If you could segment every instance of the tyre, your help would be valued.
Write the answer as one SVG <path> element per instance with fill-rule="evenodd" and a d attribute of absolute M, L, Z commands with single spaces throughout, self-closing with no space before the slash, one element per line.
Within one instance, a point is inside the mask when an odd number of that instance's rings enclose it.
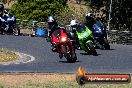
<path fill-rule="evenodd" d="M 77 59 L 76 55 L 73 57 L 70 56 L 72 55 L 67 54 L 66 58 L 69 63 L 75 63 Z"/>
<path fill-rule="evenodd" d="M 64 56 L 67 60 L 67 62 L 72 63 L 76 62 L 77 59 L 76 54 L 73 50 L 72 53 L 69 48 L 69 46 L 70 45 L 66 44 L 64 54 Z"/>
<path fill-rule="evenodd" d="M 88 53 L 90 51 L 91 54 L 95 56 L 97 56 L 97 53 L 94 46 L 92 42 L 91 42 L 87 44 L 87 46 L 89 50 Z"/>
<path fill-rule="evenodd" d="M 19 36 L 20 34 L 20 29 L 19 28 L 15 28 L 13 29 L 13 33 L 15 36 Z"/>
<path fill-rule="evenodd" d="M 104 46 L 105 50 L 110 50 L 110 46 L 108 40 L 106 39 L 104 39 Z"/>

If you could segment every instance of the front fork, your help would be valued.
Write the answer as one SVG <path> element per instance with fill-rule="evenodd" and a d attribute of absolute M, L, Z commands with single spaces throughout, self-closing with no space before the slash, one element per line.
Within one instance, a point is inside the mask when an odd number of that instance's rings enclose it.
<path fill-rule="evenodd" d="M 66 52 L 67 54 L 67 49 L 70 49 L 68 50 L 71 55 L 73 55 L 73 54 L 75 51 L 71 43 L 70 42 L 66 42 L 62 44 L 58 44 L 57 49 L 58 53 L 64 55 Z"/>

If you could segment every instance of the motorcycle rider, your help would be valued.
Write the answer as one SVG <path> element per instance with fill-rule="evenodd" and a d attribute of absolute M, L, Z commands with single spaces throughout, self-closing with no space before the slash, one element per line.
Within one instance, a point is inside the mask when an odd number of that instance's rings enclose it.
<path fill-rule="evenodd" d="M 92 13 L 87 13 L 85 16 L 86 23 L 85 21 L 85 23 L 88 28 L 89 26 L 89 28 L 93 33 L 93 35 L 95 35 L 93 31 L 93 26 L 96 22 L 100 22 L 104 28 L 104 32 L 106 32 L 106 26 L 103 26 L 102 21 L 101 23 L 101 18 L 99 16 L 95 17 L 94 16 Z M 105 33 L 106 38 L 107 36 L 107 34 Z"/>
<path fill-rule="evenodd" d="M 4 24 L 4 19 L 1 18 L 5 16 L 6 16 L 10 17 L 8 16 L 11 16 L 13 21 L 14 21 L 15 24 L 16 22 L 15 18 L 12 14 L 8 13 L 8 11 L 4 9 L 4 5 L 0 3 L 0 22 L 1 20 L 0 25 L 1 30 L 0 28 L 1 31 L 1 34 L 3 34 L 4 29 L 2 27 L 3 22 Z"/>
<path fill-rule="evenodd" d="M 10 14 L 7 12 L 8 11 L 4 9 L 4 5 L 0 3 L 0 17 L 2 17 L 4 15 Z"/>
<path fill-rule="evenodd" d="M 70 34 L 71 36 L 70 37 L 73 41 L 75 39 L 77 41 L 73 42 L 73 45 L 76 47 L 74 48 L 81 49 L 79 42 L 79 40 L 77 36 L 76 31 L 79 26 L 79 22 L 78 24 L 77 20 L 74 19 L 73 21 L 72 19 L 69 26 L 71 27 L 70 33 L 71 32 L 75 35 Z"/>
<path fill-rule="evenodd" d="M 91 13 L 86 13 L 85 16 L 85 24 L 93 33 L 93 25 L 94 25 L 96 21 L 94 15 Z"/>
<path fill-rule="evenodd" d="M 93 26 L 95 23 L 96 22 L 93 14 L 91 13 L 86 13 L 85 15 L 85 19 L 84 23 L 83 23 L 77 27 L 77 31 L 79 31 L 86 26 L 92 31 L 92 35 L 94 35 L 93 27 Z M 94 36 L 90 39 L 93 41 L 94 44 Z"/>
<path fill-rule="evenodd" d="M 4 5 L 0 3 L 0 22 L 1 20 L 0 25 L 1 34 L 3 34 L 3 30 L 2 25 L 3 19 L 2 18 L 3 16 L 7 11 L 4 10 Z"/>
<path fill-rule="evenodd" d="M 51 16 L 49 16 L 48 19 L 48 24 L 50 31 L 49 35 L 50 37 L 52 33 L 57 29 L 58 25 L 57 21 L 56 21 L 55 17 Z"/>
<path fill-rule="evenodd" d="M 49 16 L 47 20 L 50 32 L 49 30 L 49 34 L 47 38 L 51 40 L 51 36 L 54 31 L 57 30 L 58 26 L 57 22 L 56 21 L 55 17 L 51 16 Z M 53 52 L 54 51 L 56 50 L 55 45 L 56 44 L 53 44 L 50 40 L 51 44 L 51 48 Z"/>

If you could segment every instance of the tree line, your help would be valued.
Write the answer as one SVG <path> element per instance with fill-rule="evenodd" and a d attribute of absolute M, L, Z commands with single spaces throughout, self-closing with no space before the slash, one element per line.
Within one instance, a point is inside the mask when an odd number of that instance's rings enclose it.
<path fill-rule="evenodd" d="M 17 0 L 18 2 L 12 6 L 11 11 L 11 13 L 15 14 L 18 18 L 23 19 L 34 20 L 41 21 L 45 21 L 47 17 L 47 16 L 51 15 L 60 16 L 61 14 L 65 15 L 64 12 L 67 12 L 67 14 L 66 16 L 71 14 L 72 12 L 69 13 L 70 10 L 68 9 L 69 10 L 65 9 L 68 7 L 66 6 L 67 0 Z M 112 0 L 112 10 L 110 24 L 111 29 L 122 30 L 132 30 L 132 5 L 131 0 Z M 92 11 L 97 12 L 101 9 L 99 8 L 105 7 L 105 9 L 103 9 L 103 13 L 107 15 L 104 17 L 102 17 L 102 21 L 107 24 L 109 16 L 109 6 L 111 2 L 111 0 L 80 0 L 78 1 L 83 2 L 85 1 L 92 9 Z M 63 21 L 68 20 L 63 18 Z M 63 11 L 65 10 L 67 10 L 67 11 Z"/>
<path fill-rule="evenodd" d="M 101 7 L 106 7 L 106 10 L 105 8 L 104 12 L 106 15 L 106 17 L 104 19 L 105 23 L 108 22 L 109 15 L 110 3 L 112 4 L 111 20 L 110 21 L 111 29 L 120 30 L 132 30 L 132 5 L 131 0 L 112 0 L 112 3 L 111 0 L 80 0 L 82 1 L 86 1 L 94 10 L 95 8 L 97 12 Z"/>

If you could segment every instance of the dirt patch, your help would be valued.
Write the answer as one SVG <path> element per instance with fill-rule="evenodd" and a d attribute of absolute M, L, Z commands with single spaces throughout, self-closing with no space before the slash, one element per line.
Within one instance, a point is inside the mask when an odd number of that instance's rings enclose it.
<path fill-rule="evenodd" d="M 35 74 L 22 74 L 14 75 L 6 74 L 8 75 L 3 74 L 5 75 L 0 75 L 0 83 L 12 84 L 16 85 L 17 84 L 22 84 L 30 82 L 35 83 L 45 83 L 54 82 L 69 81 L 74 81 L 75 79 L 75 75 L 73 74 L 39 74 L 35 73 L 37 74 L 33 73 Z"/>
<path fill-rule="evenodd" d="M 31 62 L 35 60 L 35 56 L 34 58 L 33 56 L 22 53 L 18 52 L 14 52 L 15 54 L 16 56 L 17 54 L 17 59 L 12 59 L 14 60 L 11 59 L 10 61 L 10 57 L 2 58 L 0 58 L 1 63 L 0 61 L 1 66 L 2 65 L 6 65 L 15 64 L 27 63 Z M 3 58 L 4 61 L 3 62 L 1 61 Z M 13 56 L 12 55 L 12 57 L 13 57 Z M 5 60 L 6 60 L 6 61 L 5 62 Z M 7 62 L 7 60 L 8 60 L 8 61 Z"/>

